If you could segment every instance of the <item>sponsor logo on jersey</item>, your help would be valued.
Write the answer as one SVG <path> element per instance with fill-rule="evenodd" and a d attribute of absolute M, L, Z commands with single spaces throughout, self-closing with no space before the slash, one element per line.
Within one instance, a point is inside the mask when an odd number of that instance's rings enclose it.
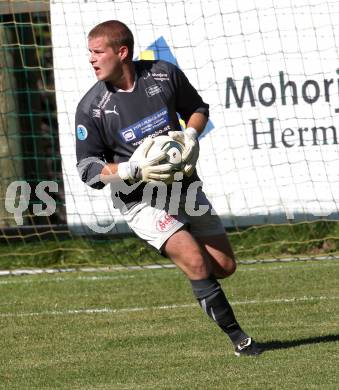
<path fill-rule="evenodd" d="M 163 232 L 168 231 L 172 226 L 176 220 L 175 219 L 173 216 L 166 214 L 166 215 L 161 217 L 156 223 L 156 227 L 158 231 Z"/>
<path fill-rule="evenodd" d="M 103 112 L 105 112 L 105 114 L 110 114 L 112 113 L 116 115 L 119 115 L 119 113 L 116 108 L 116 106 L 115 104 L 113 110 L 107 109 Z"/>
<path fill-rule="evenodd" d="M 169 80 L 169 77 L 167 73 L 152 73 L 152 77 L 157 81 L 165 81 Z"/>
<path fill-rule="evenodd" d="M 101 110 L 99 109 L 93 109 L 92 114 L 93 117 L 96 118 L 100 118 L 101 116 Z"/>
<path fill-rule="evenodd" d="M 146 88 L 146 90 L 145 90 L 148 97 L 151 97 L 158 94 L 162 92 L 162 87 L 156 84 L 155 84 Z"/>
<path fill-rule="evenodd" d="M 164 108 L 160 110 L 125 128 L 120 130 L 120 136 L 125 143 L 131 143 L 136 146 L 141 140 L 147 136 L 153 136 L 154 133 L 158 133 L 158 135 L 164 132 L 170 128 L 169 119 L 169 114 L 167 108 Z M 133 138 L 129 135 L 133 133 Z"/>
<path fill-rule="evenodd" d="M 88 132 L 86 127 L 80 124 L 80 125 L 77 126 L 76 133 L 78 139 L 81 140 L 81 141 L 86 139 L 88 135 Z"/>
<path fill-rule="evenodd" d="M 112 96 L 112 92 L 110 92 L 106 91 L 99 103 L 97 108 L 104 109 L 110 100 L 111 96 Z"/>
<path fill-rule="evenodd" d="M 135 139 L 136 137 L 133 131 L 134 130 L 129 129 L 127 130 L 122 132 L 122 136 L 123 136 L 126 142 L 129 142 Z"/>

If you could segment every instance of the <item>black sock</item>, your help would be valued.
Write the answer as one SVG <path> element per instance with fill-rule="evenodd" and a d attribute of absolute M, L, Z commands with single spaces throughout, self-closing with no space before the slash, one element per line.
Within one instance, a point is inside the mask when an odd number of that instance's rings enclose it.
<path fill-rule="evenodd" d="M 218 325 L 230 338 L 234 345 L 238 345 L 242 340 L 248 337 L 242 330 L 235 317 L 232 309 L 218 281 L 212 275 L 209 278 L 201 280 L 191 280 L 192 288 L 195 295 L 200 305 L 203 309 Z"/>

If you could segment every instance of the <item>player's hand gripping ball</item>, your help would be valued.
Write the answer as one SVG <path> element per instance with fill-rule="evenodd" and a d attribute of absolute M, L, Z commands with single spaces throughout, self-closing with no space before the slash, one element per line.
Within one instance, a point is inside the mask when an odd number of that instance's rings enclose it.
<path fill-rule="evenodd" d="M 154 138 L 154 141 L 147 153 L 147 158 L 151 158 L 154 156 L 159 155 L 159 152 L 164 152 L 165 156 L 162 160 L 157 163 L 160 165 L 164 164 L 170 166 L 170 170 L 173 172 L 181 171 L 183 163 L 182 162 L 182 154 L 184 146 L 181 143 L 166 135 L 161 135 Z"/>
<path fill-rule="evenodd" d="M 121 179 L 134 183 L 140 180 L 144 182 L 162 181 L 166 184 L 171 184 L 174 180 L 175 173 L 182 170 L 182 153 L 185 146 L 179 142 L 181 141 L 174 140 L 170 137 L 166 135 L 153 138 L 149 137 L 144 140 L 134 152 L 129 161 L 120 163 L 118 165 L 118 174 Z"/>

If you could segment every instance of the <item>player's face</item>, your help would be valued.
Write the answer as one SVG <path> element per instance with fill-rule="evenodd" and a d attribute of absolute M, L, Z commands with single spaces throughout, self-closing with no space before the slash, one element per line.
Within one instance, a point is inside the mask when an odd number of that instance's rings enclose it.
<path fill-rule="evenodd" d="M 109 81 L 114 84 L 121 78 L 122 74 L 122 58 L 121 51 L 115 52 L 112 47 L 108 45 L 107 37 L 98 37 L 89 39 L 88 43 L 88 47 L 90 54 L 89 60 L 95 72 L 97 79 L 103 81 Z"/>

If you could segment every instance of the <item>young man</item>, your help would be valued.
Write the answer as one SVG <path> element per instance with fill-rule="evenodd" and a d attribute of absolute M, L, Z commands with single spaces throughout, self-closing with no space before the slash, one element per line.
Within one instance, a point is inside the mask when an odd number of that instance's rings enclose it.
<path fill-rule="evenodd" d="M 215 214 L 201 187 L 195 167 L 199 152 L 198 137 L 203 131 L 208 119 L 208 108 L 186 77 L 176 66 L 163 61 L 133 61 L 134 37 L 126 25 L 116 20 L 111 20 L 95 26 L 88 35 L 89 59 L 98 81 L 79 102 L 76 115 L 76 138 L 77 166 L 81 179 L 94 188 L 100 189 L 110 182 L 115 193 L 114 206 L 119 208 L 132 230 L 140 237 L 173 261 L 185 274 L 191 283 L 193 292 L 202 308 L 229 337 L 234 346 L 236 355 L 258 355 L 260 351 L 257 345 L 240 327 L 217 279 L 227 277 L 234 273 L 236 266 L 232 250 L 219 217 Z M 183 159 L 184 163 L 183 174 L 177 176 L 183 180 L 170 185 L 176 178 L 168 165 L 158 165 L 163 156 L 162 152 L 152 160 L 147 158 L 147 153 L 153 142 L 153 137 L 167 134 L 184 144 Z M 147 185 L 156 181 L 166 187 L 165 207 L 159 207 L 156 197 L 160 190 L 153 192 L 150 198 L 145 195 Z M 173 187 L 180 189 L 179 209 L 169 211 Z M 182 131 L 179 123 L 177 112 L 186 123 L 186 129 Z M 196 207 L 205 209 L 204 213 L 196 213 Z"/>

